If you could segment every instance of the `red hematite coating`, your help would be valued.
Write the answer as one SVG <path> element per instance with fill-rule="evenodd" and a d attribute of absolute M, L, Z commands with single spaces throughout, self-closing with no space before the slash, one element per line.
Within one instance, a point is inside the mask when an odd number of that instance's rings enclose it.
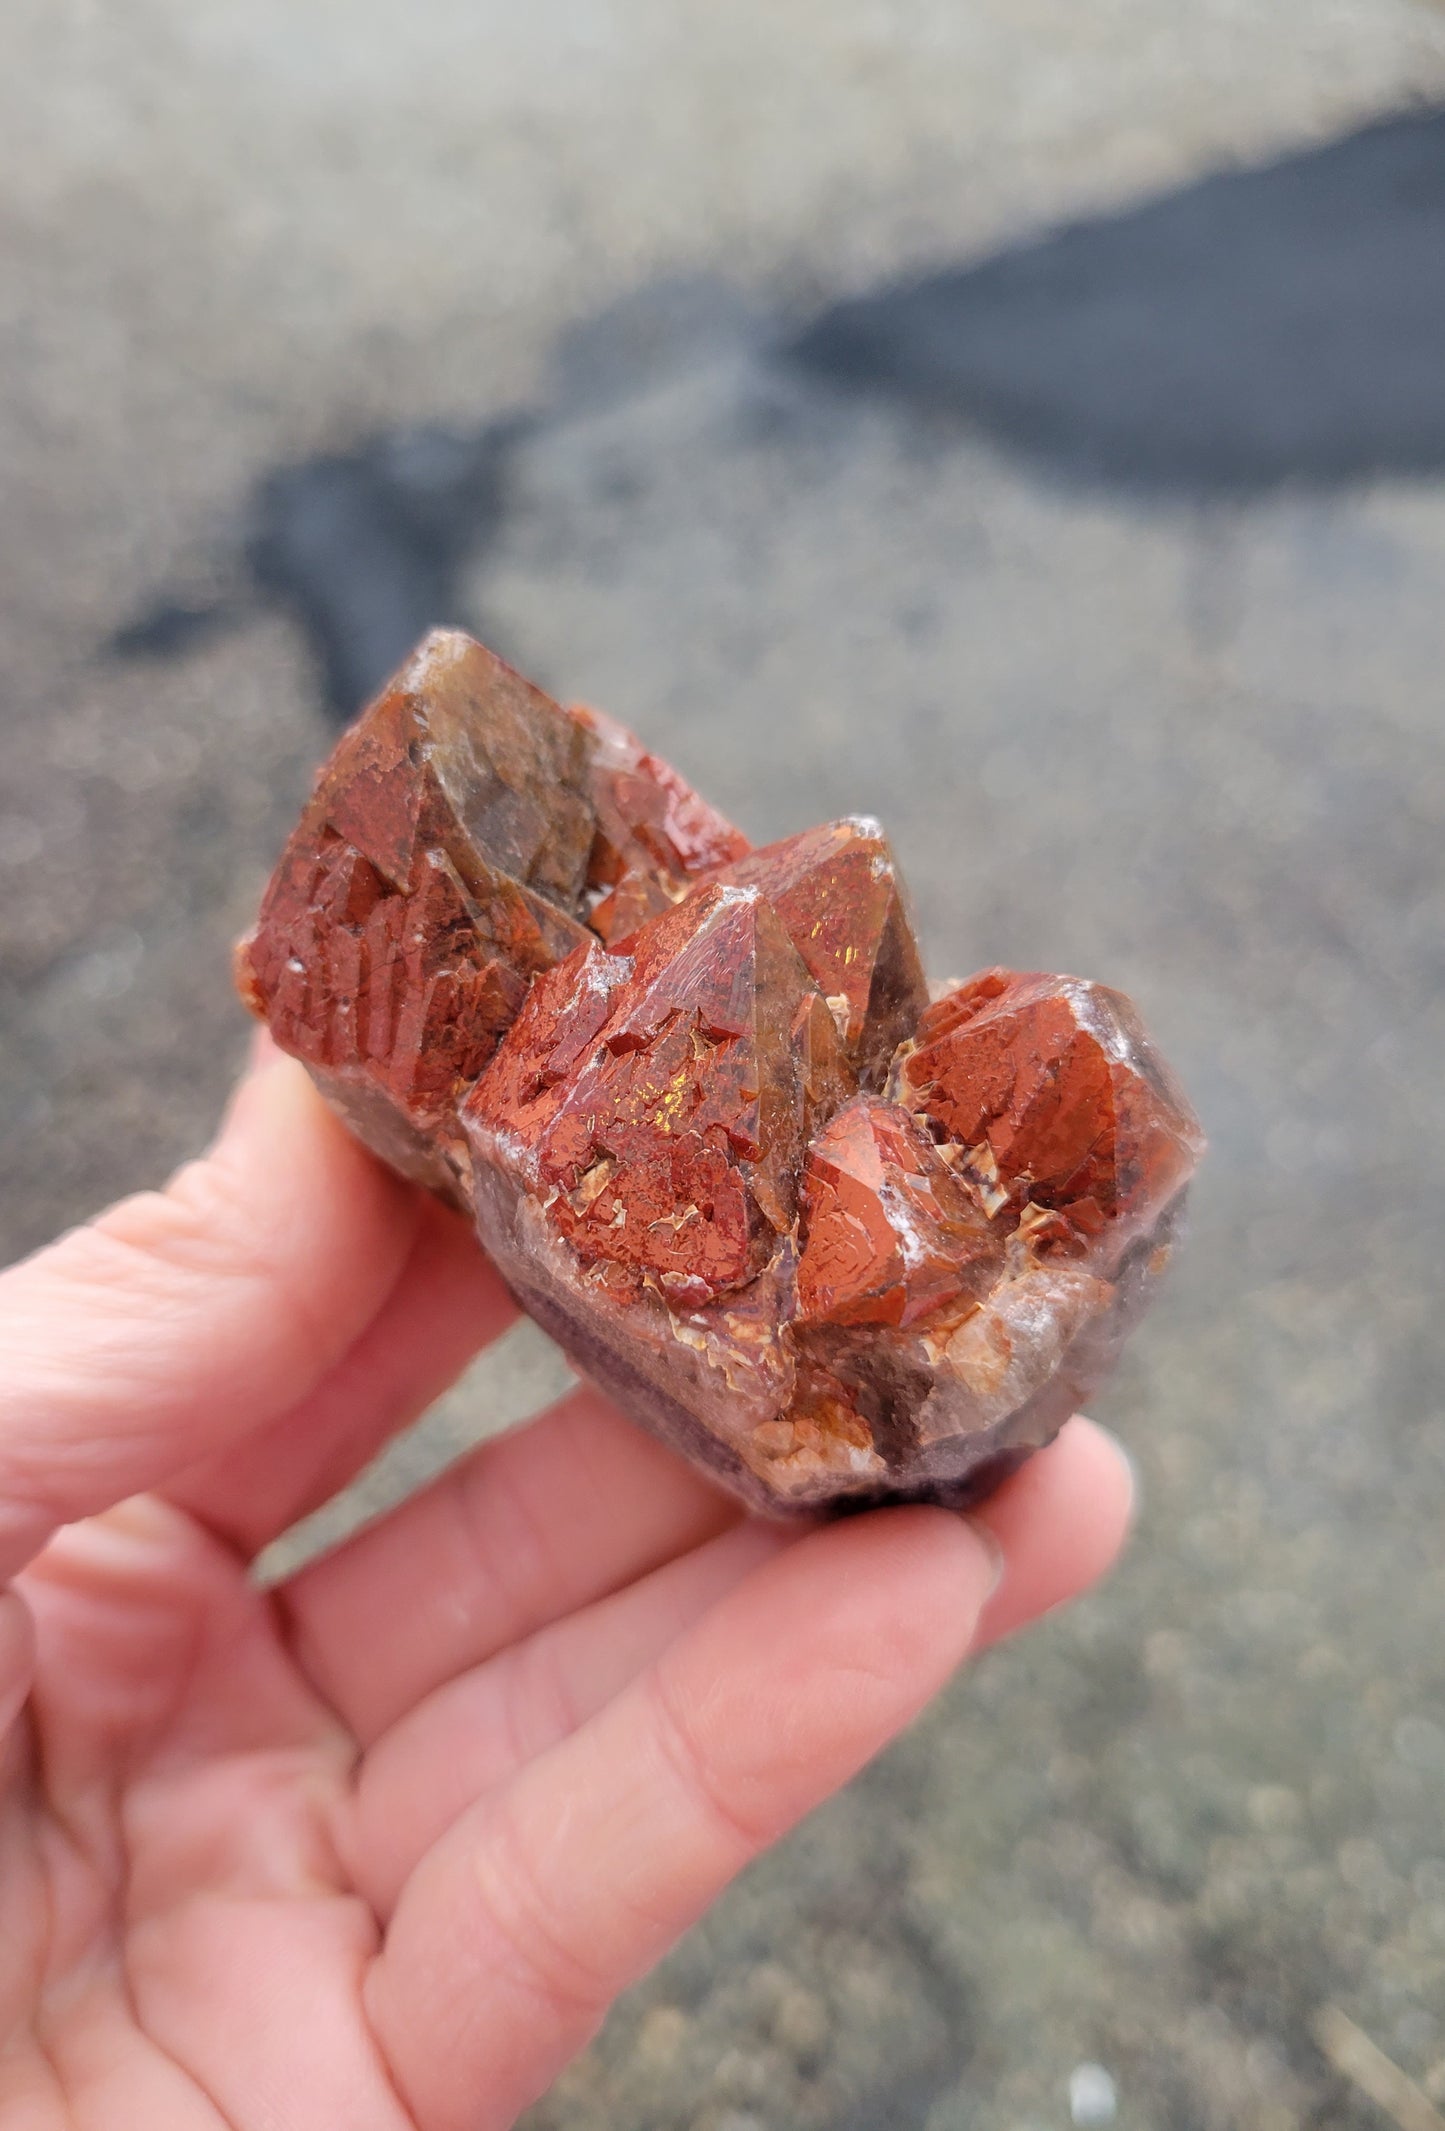
<path fill-rule="evenodd" d="M 854 1085 L 832 1021 L 775 912 L 755 891 L 707 885 L 643 931 L 629 960 L 587 950 L 538 984 L 490 1073 L 480 1078 L 463 1115 L 469 1129 L 500 1138 L 510 1130 L 527 1146 L 529 1188 L 552 1193 L 552 1220 L 585 1265 L 605 1261 L 638 1287 L 649 1274 L 671 1300 L 702 1304 L 743 1285 L 761 1270 L 795 1222 L 798 1171 L 813 1122 Z"/>
<path fill-rule="evenodd" d="M 861 817 L 802 832 L 758 851 L 628 732 L 592 710 L 565 711 L 466 636 L 438 631 L 337 746 L 282 858 L 237 964 L 241 993 L 370 1147 L 465 1207 L 518 1298 L 627 1409 L 758 1507 L 782 1512 L 850 1498 L 969 1500 L 1045 1441 L 1107 1370 L 1162 1266 L 1202 1139 L 1187 1103 L 1119 994 L 1070 978 L 988 971 L 930 1004 L 897 870 L 878 824 Z"/>
<path fill-rule="evenodd" d="M 900 1081 L 905 1100 L 967 1153 L 988 1194 L 991 1187 L 1016 1207 L 1064 1217 L 1047 1231 L 1055 1244 L 1079 1250 L 1093 1239 L 1105 1239 L 1105 1257 L 1112 1257 L 1174 1198 L 1193 1171 L 1199 1148 L 1198 1131 L 1181 1091 L 1149 1045 L 1130 1002 L 1119 993 L 1075 979 L 995 969 L 949 992 L 920 1017 L 915 1045 L 902 1059 Z"/>
<path fill-rule="evenodd" d="M 815 983 L 833 1008 L 850 1057 L 867 1085 L 881 1085 L 899 1043 L 910 1034 L 928 998 L 926 981 L 889 848 L 877 822 L 857 817 L 804 832 L 742 857 L 716 878 L 759 889 L 775 907 Z"/>
<path fill-rule="evenodd" d="M 976 1306 L 1001 1271 L 1006 1241 L 918 1123 L 896 1104 L 863 1095 L 842 1108 L 813 1140 L 805 1159 L 802 1186 L 806 1239 L 796 1278 L 798 1324 L 911 1324 L 942 1312 L 965 1313 Z"/>
<path fill-rule="evenodd" d="M 746 838 L 694 792 L 671 766 L 647 751 L 627 729 L 591 706 L 571 705 L 569 715 L 583 730 L 592 746 L 591 790 L 596 810 L 596 827 L 588 871 L 588 887 L 597 892 L 588 919 L 593 929 L 609 944 L 623 944 L 641 923 L 679 899 L 692 878 L 742 856 L 749 848 Z"/>

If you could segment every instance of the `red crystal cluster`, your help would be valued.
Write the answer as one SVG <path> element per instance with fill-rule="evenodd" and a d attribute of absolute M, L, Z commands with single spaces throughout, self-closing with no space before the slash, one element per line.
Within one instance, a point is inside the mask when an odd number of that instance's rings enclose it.
<path fill-rule="evenodd" d="M 1046 1441 L 1106 1371 L 1161 1268 L 1202 1140 L 1190 1107 L 1121 995 L 1074 978 L 991 970 L 930 997 L 889 847 L 872 820 L 843 820 L 756 851 L 667 765 L 594 710 L 564 710 L 464 634 L 437 632 L 342 740 L 325 766 L 237 959 L 240 991 L 368 1146 L 466 1208 L 520 1301 L 625 1408 L 761 1508 L 791 1511 L 846 1497 L 969 1499 Z"/>

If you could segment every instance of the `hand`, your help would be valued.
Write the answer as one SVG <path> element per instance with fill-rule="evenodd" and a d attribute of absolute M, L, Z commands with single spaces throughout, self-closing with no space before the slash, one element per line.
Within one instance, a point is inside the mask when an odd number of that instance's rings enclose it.
<path fill-rule="evenodd" d="M 881 1512 L 801 1532 L 753 1521 L 585 1389 L 493 1445 L 275 1594 L 253 1588 L 246 1564 L 260 1546 L 348 1479 L 509 1321 L 514 1308 L 458 1218 L 383 1172 L 332 1120 L 297 1065 L 271 1056 L 247 1077 L 210 1155 L 0 1277 L 0 2116 L 7 2130 L 492 2131 L 509 2123 L 595 2031 L 612 1997 L 646 1970 L 749 1860 L 846 1779 L 914 1717 L 966 1654 L 1082 1589 L 1114 1556 L 1128 1515 L 1129 1479 L 1108 1437 L 1079 1420 L 969 1521 L 936 1508 Z"/>

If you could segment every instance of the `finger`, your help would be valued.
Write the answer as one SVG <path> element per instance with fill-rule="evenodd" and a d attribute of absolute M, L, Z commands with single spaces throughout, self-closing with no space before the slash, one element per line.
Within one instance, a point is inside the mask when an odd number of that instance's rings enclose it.
<path fill-rule="evenodd" d="M 1051 1446 L 1033 1458 L 972 1514 L 999 1546 L 1006 1569 L 980 1623 L 979 1648 L 998 1641 L 1094 1584 L 1113 1565 L 1126 1537 L 1134 1501 L 1134 1471 L 1118 1442 L 1094 1422 L 1075 1415 Z"/>
<path fill-rule="evenodd" d="M 388 1913 L 406 1873 L 461 1812 L 593 1716 L 726 1590 L 806 1531 L 746 1520 L 734 1530 L 446 1683 L 382 1736 L 364 1758 L 358 1779 L 350 1845 L 366 1892 L 381 1914 Z M 1113 1561 L 1128 1525 L 1131 1471 L 1113 1438 L 1092 1423 L 1078 1418 L 1005 1489 L 973 1516 L 1000 1551 L 1000 1581 L 981 1618 L 975 1649 L 1001 1638 L 1095 1582 Z"/>
<path fill-rule="evenodd" d="M 475 2131 L 508 2125 L 595 2030 L 615 1993 L 644 1972 L 750 1859 L 844 1781 L 912 1719 L 966 1653 L 995 1570 L 989 1551 L 965 1521 L 940 1510 L 881 1511 L 808 1535 L 733 1591 L 596 1718 L 451 1827 L 406 1884 L 366 1987 L 368 2010 L 403 2097 L 427 2131 Z"/>
<path fill-rule="evenodd" d="M 393 1289 L 355 1343 L 297 1405 L 235 1447 L 207 1458 L 168 1486 L 165 1493 L 248 1556 L 350 1482 L 393 1435 L 416 1419 L 445 1391 L 480 1350 L 497 1338 L 518 1315 L 516 1305 L 464 1219 L 432 1198 L 423 1197 L 410 1252 Z"/>
<path fill-rule="evenodd" d="M 276 1059 L 243 1082 L 210 1154 L 182 1169 L 164 1192 L 140 1194 L 0 1276 L 0 1582 L 6 1581 L 58 1527 L 165 1481 L 264 1428 L 299 1403 L 353 1344 L 396 1282 L 413 1242 L 421 1195 L 384 1171 L 328 1112 L 298 1064 Z"/>
<path fill-rule="evenodd" d="M 432 1690 L 505 1646 L 647 1573 L 739 1520 L 741 1509 L 669 1451 L 645 1436 L 591 1388 L 583 1386 L 525 1429 L 487 1445 L 385 1519 L 283 1586 L 277 1596 L 292 1625 L 298 1655 L 316 1686 L 364 1743 L 376 1737 Z"/>
<path fill-rule="evenodd" d="M 592 1717 L 741 1579 L 802 1538 L 807 1530 L 747 1520 L 715 1539 L 443 1685 L 380 1738 L 360 1764 L 344 1845 L 355 1882 L 380 1916 L 389 1914 L 404 1881 L 429 1848 L 461 1814 Z"/>
<path fill-rule="evenodd" d="M 33 1622 L 28 1609 L 16 1591 L 0 1592 L 0 1742 L 4 1739 L 28 1699 L 34 1671 L 35 1639 Z"/>

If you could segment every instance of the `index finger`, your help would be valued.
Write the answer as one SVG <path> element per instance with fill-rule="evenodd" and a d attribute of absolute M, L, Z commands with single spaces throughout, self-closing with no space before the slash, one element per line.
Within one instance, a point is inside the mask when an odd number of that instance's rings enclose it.
<path fill-rule="evenodd" d="M 421 1212 L 422 1196 L 376 1163 L 329 1113 L 298 1063 L 273 1055 L 241 1083 L 213 1149 L 181 1170 L 164 1191 L 139 1194 L 0 1275 L 0 1585 L 9 1580 L 61 1526 L 151 1488 L 266 1426 L 295 1405 L 348 1350 L 375 1315 L 401 1274 Z"/>

